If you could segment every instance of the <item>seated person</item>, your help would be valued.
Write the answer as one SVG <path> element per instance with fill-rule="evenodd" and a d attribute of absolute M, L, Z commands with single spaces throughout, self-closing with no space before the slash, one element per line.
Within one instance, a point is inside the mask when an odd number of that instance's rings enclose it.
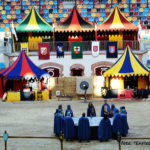
<path fill-rule="evenodd" d="M 90 117 L 96 117 L 96 113 L 95 110 L 94 105 L 90 102 L 87 109 L 87 116 Z"/>
<path fill-rule="evenodd" d="M 75 135 L 75 129 L 74 122 L 71 116 L 71 113 L 69 112 L 67 112 L 66 117 L 64 119 L 64 137 L 66 140 L 71 139 L 71 140 L 74 139 Z"/>
<path fill-rule="evenodd" d="M 112 127 L 113 136 L 116 140 L 117 136 L 117 133 L 119 132 L 121 136 L 122 134 L 122 128 L 121 115 L 119 114 L 119 110 L 116 110 L 116 112 L 113 118 L 113 129 Z"/>
<path fill-rule="evenodd" d="M 65 112 L 65 116 L 67 116 L 67 113 L 70 112 L 72 118 L 73 116 L 73 112 L 71 108 L 71 105 L 67 105 L 67 108 Z"/>
<path fill-rule="evenodd" d="M 86 116 L 85 118 L 85 113 L 83 113 L 81 118 L 79 119 L 78 128 L 78 137 L 79 141 L 85 140 L 89 141 L 90 135 L 90 127 L 89 120 Z"/>
<path fill-rule="evenodd" d="M 63 111 L 61 103 L 58 107 L 59 113 L 61 113 L 64 117 L 64 112 Z"/>
<path fill-rule="evenodd" d="M 111 119 L 113 117 L 116 112 L 117 109 L 116 108 L 114 104 L 111 104 L 110 115 L 109 115 Z"/>
<path fill-rule="evenodd" d="M 102 141 L 106 141 L 112 138 L 112 132 L 111 123 L 107 115 L 104 115 L 104 117 L 100 122 L 98 129 L 98 140 Z"/>
<path fill-rule="evenodd" d="M 54 115 L 54 132 L 58 137 L 61 131 L 62 131 L 63 134 L 64 130 L 64 121 L 63 116 L 59 110 L 60 109 L 56 109 L 56 111 Z"/>
<path fill-rule="evenodd" d="M 108 103 L 107 105 L 107 100 L 104 100 L 104 104 L 102 105 L 101 112 L 101 117 L 104 117 L 105 113 L 107 115 L 109 115 L 110 111 L 110 107 Z"/>

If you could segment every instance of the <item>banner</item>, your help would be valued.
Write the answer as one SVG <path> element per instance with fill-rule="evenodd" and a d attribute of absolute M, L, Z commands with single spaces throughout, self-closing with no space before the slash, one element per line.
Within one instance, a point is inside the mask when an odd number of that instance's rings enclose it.
<path fill-rule="evenodd" d="M 83 58 L 82 47 L 82 43 L 80 42 L 72 42 L 71 48 L 72 52 L 72 59 L 74 59 Z"/>
<path fill-rule="evenodd" d="M 125 48 L 128 46 L 132 49 L 133 49 L 133 42 L 131 41 L 126 41 L 124 42 Z"/>
<path fill-rule="evenodd" d="M 39 59 L 41 59 L 45 60 L 50 58 L 49 51 L 50 53 L 49 47 L 50 47 L 49 43 L 40 43 L 38 44 L 39 54 Z"/>
<path fill-rule="evenodd" d="M 21 51 L 25 51 L 25 52 L 27 55 L 27 57 L 29 52 L 28 43 L 21 43 Z"/>
<path fill-rule="evenodd" d="M 57 58 L 60 57 L 64 57 L 64 43 L 62 42 L 56 42 L 56 48 L 57 54 Z"/>
<path fill-rule="evenodd" d="M 95 41 L 97 42 L 93 41 L 92 42 L 92 49 L 91 47 L 92 51 L 92 55 L 95 57 L 99 55 L 99 42 Z"/>
<path fill-rule="evenodd" d="M 118 56 L 117 43 L 118 42 L 107 42 L 107 50 L 106 54 L 107 52 L 106 57 L 109 58 L 117 58 Z"/>

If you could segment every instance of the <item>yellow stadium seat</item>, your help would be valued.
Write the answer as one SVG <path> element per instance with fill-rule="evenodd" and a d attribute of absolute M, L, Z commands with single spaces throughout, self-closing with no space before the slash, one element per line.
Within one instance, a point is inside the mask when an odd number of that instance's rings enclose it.
<path fill-rule="evenodd" d="M 5 24 L 1 24 L 1 27 L 4 28 L 5 26 Z"/>
<path fill-rule="evenodd" d="M 96 17 L 96 13 L 91 13 L 92 18 L 93 17 Z"/>
<path fill-rule="evenodd" d="M 30 1 L 26 1 L 26 5 L 30 5 Z"/>
<path fill-rule="evenodd" d="M 127 21 L 131 21 L 132 20 L 131 17 L 126 18 L 129 20 Z"/>
<path fill-rule="evenodd" d="M 143 12 L 143 10 L 145 9 L 141 8 L 140 7 L 139 12 Z"/>
<path fill-rule="evenodd" d="M 49 18 L 53 18 L 55 16 L 53 14 L 49 14 Z"/>
<path fill-rule="evenodd" d="M 150 0 L 148 0 L 148 3 L 150 3 Z"/>
<path fill-rule="evenodd" d="M 58 13 L 63 13 L 63 11 L 64 10 L 60 9 L 59 8 Z"/>
<path fill-rule="evenodd" d="M 122 0 L 122 3 L 127 3 L 127 0 Z"/>
<path fill-rule="evenodd" d="M 111 0 L 108 0 L 108 4 L 111 4 Z"/>
<path fill-rule="evenodd" d="M 101 4 L 101 8 L 105 8 L 106 5 L 105 4 Z"/>
<path fill-rule="evenodd" d="M 119 7 L 120 8 L 124 7 L 123 6 L 120 2 Z"/>
<path fill-rule="evenodd" d="M 53 5 L 53 1 L 49 1 L 49 4 L 52 5 Z"/>
<path fill-rule="evenodd" d="M 117 0 L 113 0 L 112 3 L 115 4 L 117 3 Z"/>
<path fill-rule="evenodd" d="M 128 14 L 130 13 L 126 12 L 123 14 L 127 17 L 130 15 Z"/>
<path fill-rule="evenodd" d="M 133 22 L 134 21 L 137 21 L 137 17 L 132 17 Z"/>
<path fill-rule="evenodd" d="M 126 8 L 128 7 L 128 4 L 123 4 L 123 7 Z"/>
<path fill-rule="evenodd" d="M 1 14 L 6 14 L 6 12 L 7 11 L 3 10 L 2 9 Z"/>
<path fill-rule="evenodd" d="M 103 17 L 101 17 L 100 16 L 99 21 L 103 21 Z"/>
<path fill-rule="evenodd" d="M 7 21 L 9 20 L 5 19 L 3 21 L 5 24 L 9 22 Z"/>
<path fill-rule="evenodd" d="M 61 22 L 65 21 L 65 18 L 61 18 L 60 20 Z"/>
<path fill-rule="evenodd" d="M 58 14 L 54 14 L 54 17 L 57 18 L 58 18 Z"/>
<path fill-rule="evenodd" d="M 77 5 L 77 8 L 82 8 L 82 5 Z"/>
<path fill-rule="evenodd" d="M 0 6 L 0 10 L 3 10 L 3 8 L 4 7 Z"/>
<path fill-rule="evenodd" d="M 31 8 L 34 6 L 30 5 L 28 7 L 29 9 L 33 9 Z"/>
<path fill-rule="evenodd" d="M 150 12 L 148 12 L 148 16 L 150 16 Z"/>
<path fill-rule="evenodd" d="M 51 18 L 51 22 L 55 22 L 55 18 Z"/>
<path fill-rule="evenodd" d="M 17 2 L 13 1 L 12 0 L 11 5 L 15 5 L 14 6 L 17 4 L 15 3 Z"/>
<path fill-rule="evenodd" d="M 11 15 L 7 15 L 7 19 L 11 19 L 12 18 Z"/>
<path fill-rule="evenodd" d="M 82 13 L 82 9 L 80 7 L 78 10 L 79 13 Z"/>
<path fill-rule="evenodd" d="M 136 3 L 136 0 L 132 0 L 132 3 Z"/>
<path fill-rule="evenodd" d="M 13 10 L 11 10 L 11 14 L 15 14 L 15 11 Z"/>
<path fill-rule="evenodd" d="M 30 10 L 25 10 L 25 14 L 29 14 Z"/>
<path fill-rule="evenodd" d="M 9 28 L 5 28 L 5 32 L 9 32 Z"/>
<path fill-rule="evenodd" d="M 67 17 L 69 15 L 65 13 L 64 12 L 63 17 Z"/>

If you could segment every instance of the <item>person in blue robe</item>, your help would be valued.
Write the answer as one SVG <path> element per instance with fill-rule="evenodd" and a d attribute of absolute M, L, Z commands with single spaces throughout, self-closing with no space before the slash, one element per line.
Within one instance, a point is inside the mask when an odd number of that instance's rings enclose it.
<path fill-rule="evenodd" d="M 96 117 L 96 112 L 93 104 L 90 102 L 87 109 L 87 116 L 90 117 Z"/>
<path fill-rule="evenodd" d="M 66 117 L 64 119 L 64 137 L 66 140 L 71 139 L 69 140 L 73 140 L 75 136 L 75 129 L 74 122 L 71 116 L 70 112 L 69 111 L 66 115 Z"/>
<path fill-rule="evenodd" d="M 116 110 L 116 112 L 113 118 L 113 137 L 116 138 L 117 138 L 118 131 L 119 132 L 121 136 L 122 134 L 122 128 L 121 115 L 119 114 L 119 110 Z"/>
<path fill-rule="evenodd" d="M 85 113 L 83 113 L 81 118 L 79 119 L 78 128 L 78 137 L 79 141 L 85 140 L 89 141 L 90 135 L 90 127 L 89 120 L 86 116 L 85 118 Z"/>
<path fill-rule="evenodd" d="M 104 117 L 100 122 L 98 129 L 98 140 L 102 141 L 106 141 L 112 138 L 112 130 L 111 123 L 107 115 L 104 115 Z"/>
<path fill-rule="evenodd" d="M 113 117 L 116 112 L 117 109 L 116 108 L 114 104 L 111 104 L 110 115 L 109 115 L 111 119 Z"/>
<path fill-rule="evenodd" d="M 124 114 L 127 114 L 127 112 L 125 108 L 125 106 L 121 106 L 120 108 L 120 112 L 119 112 L 121 115 L 123 110 Z"/>
<path fill-rule="evenodd" d="M 122 113 L 120 114 L 121 116 L 122 130 L 122 136 L 125 137 L 128 133 L 129 128 L 127 120 L 127 115 L 125 110 L 122 110 Z"/>
<path fill-rule="evenodd" d="M 61 113 L 64 117 L 64 112 L 63 111 L 61 103 L 58 107 L 59 113 Z"/>
<path fill-rule="evenodd" d="M 67 108 L 65 112 L 65 116 L 67 116 L 67 113 L 70 112 L 72 118 L 73 116 L 73 112 L 71 108 L 71 105 L 67 105 Z"/>
<path fill-rule="evenodd" d="M 101 117 L 104 117 L 104 114 L 109 115 L 110 113 L 110 107 L 108 103 L 107 105 L 107 100 L 104 100 L 104 104 L 102 105 L 101 112 Z"/>
<path fill-rule="evenodd" d="M 64 130 L 64 121 L 63 116 L 59 111 L 59 109 L 57 109 L 55 114 L 54 117 L 54 132 L 58 137 L 61 131 L 62 131 L 63 134 Z"/>

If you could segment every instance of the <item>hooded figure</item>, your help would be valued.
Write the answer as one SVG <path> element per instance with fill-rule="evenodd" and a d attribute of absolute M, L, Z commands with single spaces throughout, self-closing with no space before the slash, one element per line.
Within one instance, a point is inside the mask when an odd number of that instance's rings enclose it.
<path fill-rule="evenodd" d="M 123 109 L 121 115 L 120 113 L 121 117 L 122 129 L 122 136 L 126 136 L 128 134 L 129 126 L 128 125 L 126 111 L 124 110 Z"/>
<path fill-rule="evenodd" d="M 65 116 L 67 116 L 67 113 L 70 112 L 72 118 L 73 116 L 73 112 L 71 108 L 71 105 L 67 105 L 67 108 L 65 112 Z"/>
<path fill-rule="evenodd" d="M 64 120 L 64 137 L 66 140 L 71 139 L 71 140 L 74 139 L 75 135 L 75 128 L 73 120 L 71 116 L 70 112 L 68 112 L 67 115 Z"/>
<path fill-rule="evenodd" d="M 112 130 L 111 123 L 108 117 L 106 116 L 108 115 L 104 115 L 104 117 L 100 122 L 98 129 L 98 139 L 102 141 L 104 140 L 108 140 L 112 138 Z"/>
<path fill-rule="evenodd" d="M 89 120 L 86 116 L 85 118 L 85 113 L 83 113 L 81 118 L 79 119 L 78 128 L 78 138 L 80 141 L 85 140 L 87 140 L 88 141 L 90 137 L 90 129 Z"/>
<path fill-rule="evenodd" d="M 121 106 L 120 108 L 120 112 L 118 113 L 122 114 L 122 113 L 127 115 L 127 110 L 126 112 L 125 106 Z"/>
<path fill-rule="evenodd" d="M 64 132 L 64 120 L 62 115 L 59 110 L 60 109 L 57 109 L 55 114 L 54 117 L 54 133 L 57 135 L 59 135 L 61 131 Z"/>
<path fill-rule="evenodd" d="M 63 111 L 61 103 L 58 107 L 59 112 L 64 116 L 64 112 Z"/>
<path fill-rule="evenodd" d="M 93 104 L 90 102 L 87 109 L 87 116 L 90 117 L 96 117 L 96 112 Z"/>
<path fill-rule="evenodd" d="M 110 107 L 108 103 L 107 105 L 107 100 L 104 100 L 104 104 L 102 105 L 101 112 L 101 117 L 104 117 L 104 113 L 106 115 L 109 115 L 110 111 Z"/>
<path fill-rule="evenodd" d="M 115 114 L 117 109 L 116 108 L 114 104 L 111 104 L 110 115 L 111 119 Z"/>
<path fill-rule="evenodd" d="M 121 136 L 122 134 L 122 128 L 121 115 L 120 115 L 118 110 L 117 110 L 114 116 L 113 121 L 113 133 L 115 139 L 116 137 L 118 132 L 119 132 Z"/>

